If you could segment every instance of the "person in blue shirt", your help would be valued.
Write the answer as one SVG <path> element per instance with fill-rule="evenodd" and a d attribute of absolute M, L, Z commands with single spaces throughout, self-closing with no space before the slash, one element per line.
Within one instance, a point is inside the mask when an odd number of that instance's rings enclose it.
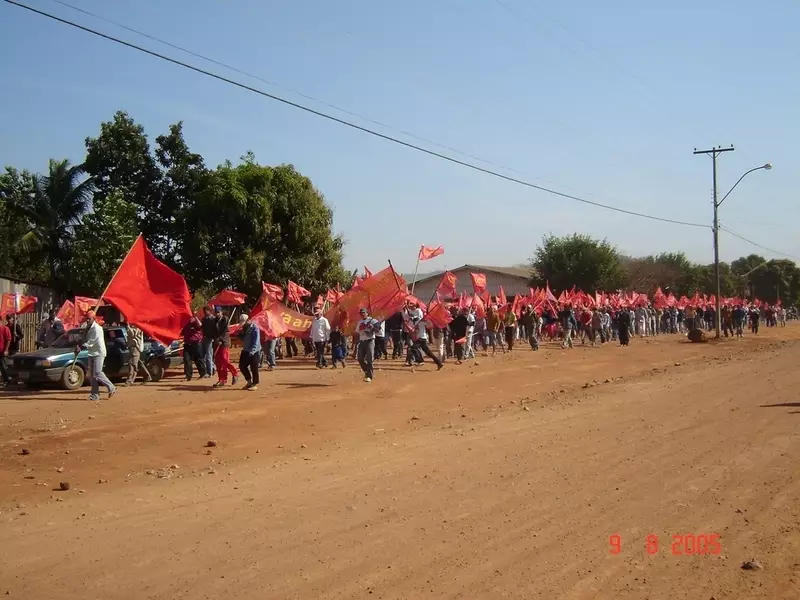
<path fill-rule="evenodd" d="M 242 327 L 239 334 L 243 342 L 243 346 L 240 357 L 239 368 L 246 381 L 245 390 L 252 391 L 256 391 L 259 383 L 259 366 L 261 355 L 261 334 L 260 330 L 256 324 L 249 320 L 248 315 L 243 314 L 238 318 Z"/>

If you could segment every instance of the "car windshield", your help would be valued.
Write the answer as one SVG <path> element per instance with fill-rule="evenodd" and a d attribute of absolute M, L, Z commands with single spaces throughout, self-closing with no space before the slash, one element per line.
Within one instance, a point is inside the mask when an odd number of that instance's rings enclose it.
<path fill-rule="evenodd" d="M 53 341 L 50 347 L 61 348 L 73 348 L 83 343 L 85 336 L 85 330 L 80 328 L 76 329 L 73 329 L 66 332 Z"/>

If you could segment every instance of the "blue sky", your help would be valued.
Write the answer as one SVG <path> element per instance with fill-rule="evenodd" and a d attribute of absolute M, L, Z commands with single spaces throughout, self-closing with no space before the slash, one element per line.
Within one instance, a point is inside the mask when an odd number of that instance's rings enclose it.
<path fill-rule="evenodd" d="M 276 83 L 272 86 L 237 75 L 46 0 L 27 0 L 32 6 L 69 18 L 294 100 L 418 144 L 401 130 L 492 162 L 501 172 L 575 195 L 637 211 L 694 222 L 711 222 L 711 160 L 691 153 L 694 148 L 734 144 L 737 150 L 718 159 L 721 194 L 745 171 L 769 161 L 775 169 L 751 174 L 720 209 L 723 225 L 760 244 L 800 257 L 800 237 L 793 234 L 800 217 L 798 164 L 800 65 L 800 3 L 784 0 L 757 5 L 743 0 L 655 3 L 636 1 L 548 3 L 541 0 L 332 1 L 216 0 L 69 0 L 72 4 L 227 63 Z M 154 139 L 171 123 L 183 119 L 187 141 L 211 166 L 253 150 L 261 164 L 292 163 L 313 180 L 335 209 L 335 229 L 347 237 L 346 266 L 380 268 L 388 257 L 403 271 L 413 270 L 419 244 L 446 246 L 446 254 L 423 266 L 426 270 L 472 264 L 510 265 L 528 260 L 544 234 L 586 233 L 607 239 L 632 256 L 681 249 L 696 261 L 712 261 L 711 231 L 644 220 L 586 206 L 500 180 L 380 140 L 0 3 L 0 82 L 0 164 L 42 171 L 50 157 L 83 160 L 83 140 L 120 109 L 128 111 Z M 721 258 L 728 261 L 752 252 L 778 257 L 722 232 Z M 390 126 L 384 128 L 326 107 L 323 101 Z M 297 90 L 322 102 L 310 101 L 289 90 Z"/>

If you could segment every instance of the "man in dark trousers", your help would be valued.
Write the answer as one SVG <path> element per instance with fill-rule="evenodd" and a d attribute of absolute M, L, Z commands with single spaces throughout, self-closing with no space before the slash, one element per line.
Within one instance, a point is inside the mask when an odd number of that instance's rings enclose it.
<path fill-rule="evenodd" d="M 21 342 L 24 337 L 24 334 L 21 326 L 16 319 L 16 315 L 10 314 L 7 318 L 7 325 L 11 335 L 11 341 L 7 353 L 8 356 L 12 356 L 19 352 Z"/>
<path fill-rule="evenodd" d="M 218 334 L 217 325 L 217 320 L 213 314 L 211 306 L 205 306 L 203 309 L 204 316 L 201 322 L 202 326 L 202 337 L 201 346 L 202 356 L 205 363 L 205 373 L 202 378 L 210 377 L 215 373 L 216 369 L 214 361 L 214 354 L 213 343 Z"/>

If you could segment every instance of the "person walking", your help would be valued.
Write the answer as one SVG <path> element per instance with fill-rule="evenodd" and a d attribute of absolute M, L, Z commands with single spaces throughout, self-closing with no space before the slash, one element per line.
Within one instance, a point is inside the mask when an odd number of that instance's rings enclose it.
<path fill-rule="evenodd" d="M 561 322 L 564 329 L 564 337 L 561 345 L 562 349 L 570 348 L 574 348 L 573 339 L 573 333 L 577 327 L 577 321 L 573 311 L 571 305 L 567 305 L 560 313 Z"/>
<path fill-rule="evenodd" d="M 205 374 L 203 377 L 210 377 L 215 373 L 214 354 L 214 348 L 213 350 L 214 341 L 217 335 L 217 321 L 210 306 L 203 307 L 202 331 L 203 335 L 201 345 L 201 349 L 205 365 Z"/>
<path fill-rule="evenodd" d="M 200 378 L 204 378 L 206 374 L 206 363 L 202 348 L 203 332 L 201 321 L 194 315 L 184 327 L 182 331 L 184 344 L 183 349 L 183 360 L 185 379 L 187 381 L 191 381 L 193 374 L 193 363 L 196 367 Z"/>
<path fill-rule="evenodd" d="M 222 387 L 227 384 L 228 374 L 231 373 L 231 384 L 235 386 L 238 382 L 238 370 L 230 361 L 230 347 L 231 343 L 229 329 L 229 322 L 227 316 L 225 316 L 220 307 L 215 308 L 216 330 L 216 335 L 215 342 L 217 345 L 214 355 L 218 380 L 212 387 Z"/>
<path fill-rule="evenodd" d="M 346 368 L 347 346 L 347 337 L 344 335 L 339 326 L 335 326 L 330 334 L 330 339 L 332 363 L 332 368 L 337 368 L 337 362 L 341 362 L 342 368 Z"/>
<path fill-rule="evenodd" d="M 412 309 L 408 311 L 408 317 L 415 328 L 412 337 L 413 341 L 407 352 L 405 364 L 408 367 L 412 366 L 411 360 L 416 351 L 420 351 L 427 356 L 432 359 L 437 366 L 437 370 L 441 370 L 443 366 L 442 360 L 433 353 L 428 346 L 428 340 L 426 327 L 423 312 L 417 303 Z"/>
<path fill-rule="evenodd" d="M 0 321 L 0 377 L 2 380 L 0 383 L 4 386 L 9 385 L 11 381 L 6 368 L 6 357 L 11 341 L 11 332 L 7 326 Z"/>
<path fill-rule="evenodd" d="M 100 384 L 107 389 L 109 399 L 115 395 L 117 390 L 102 370 L 107 352 L 103 329 L 96 319 L 96 314 L 94 310 L 88 310 L 85 317 L 86 321 L 85 336 L 83 346 L 88 350 L 88 374 L 91 385 L 89 400 L 94 401 L 100 401 Z M 76 357 L 80 350 L 79 346 L 75 351 Z"/>
<path fill-rule="evenodd" d="M 505 339 L 509 352 L 513 350 L 513 345 L 516 337 L 517 317 L 514 312 L 512 303 L 509 302 L 506 307 L 506 311 L 502 319 L 505 332 Z"/>
<path fill-rule="evenodd" d="M 362 307 L 359 312 L 361 318 L 357 324 L 356 329 L 359 339 L 357 349 L 357 359 L 364 373 L 364 382 L 370 383 L 374 376 L 373 364 L 375 341 L 375 336 L 380 327 L 380 323 L 375 319 L 370 317 L 367 309 Z"/>
<path fill-rule="evenodd" d="M 127 322 L 126 331 L 126 344 L 129 352 L 128 371 L 128 376 L 125 385 L 129 386 L 134 384 L 137 373 L 141 371 L 143 378 L 143 384 L 151 381 L 152 377 L 144 364 L 141 360 L 141 355 L 144 349 L 144 335 L 143 331 L 129 322 Z"/>
<path fill-rule="evenodd" d="M 498 343 L 498 339 L 502 324 L 502 320 L 496 311 L 494 305 L 490 305 L 487 310 L 485 338 L 485 344 L 484 344 L 487 355 L 488 353 L 488 346 L 491 345 L 492 349 L 492 355 L 496 354 L 496 348 Z M 505 354 L 506 350 L 501 340 L 500 345 L 501 349 Z"/>
<path fill-rule="evenodd" d="M 245 390 L 252 391 L 256 391 L 260 382 L 259 373 L 259 367 L 261 356 L 261 332 L 257 325 L 249 320 L 248 314 L 240 314 L 239 321 L 242 327 L 240 333 L 243 343 L 243 347 L 240 355 L 239 368 L 246 381 Z"/>
<path fill-rule="evenodd" d="M 621 346 L 628 346 L 630 339 L 631 318 L 629 310 L 623 309 L 617 315 L 618 334 Z"/>
<path fill-rule="evenodd" d="M 15 314 L 9 314 L 7 317 L 7 325 L 11 335 L 11 342 L 8 349 L 7 356 L 12 356 L 18 353 L 20 348 L 21 342 L 24 338 L 24 333 L 21 326 L 18 322 Z"/>
<path fill-rule="evenodd" d="M 325 356 L 325 350 L 331 331 L 330 324 L 326 317 L 322 316 L 322 307 L 316 307 L 311 326 L 311 339 L 314 345 L 316 360 L 316 367 L 319 369 L 326 368 L 327 364 Z"/>

